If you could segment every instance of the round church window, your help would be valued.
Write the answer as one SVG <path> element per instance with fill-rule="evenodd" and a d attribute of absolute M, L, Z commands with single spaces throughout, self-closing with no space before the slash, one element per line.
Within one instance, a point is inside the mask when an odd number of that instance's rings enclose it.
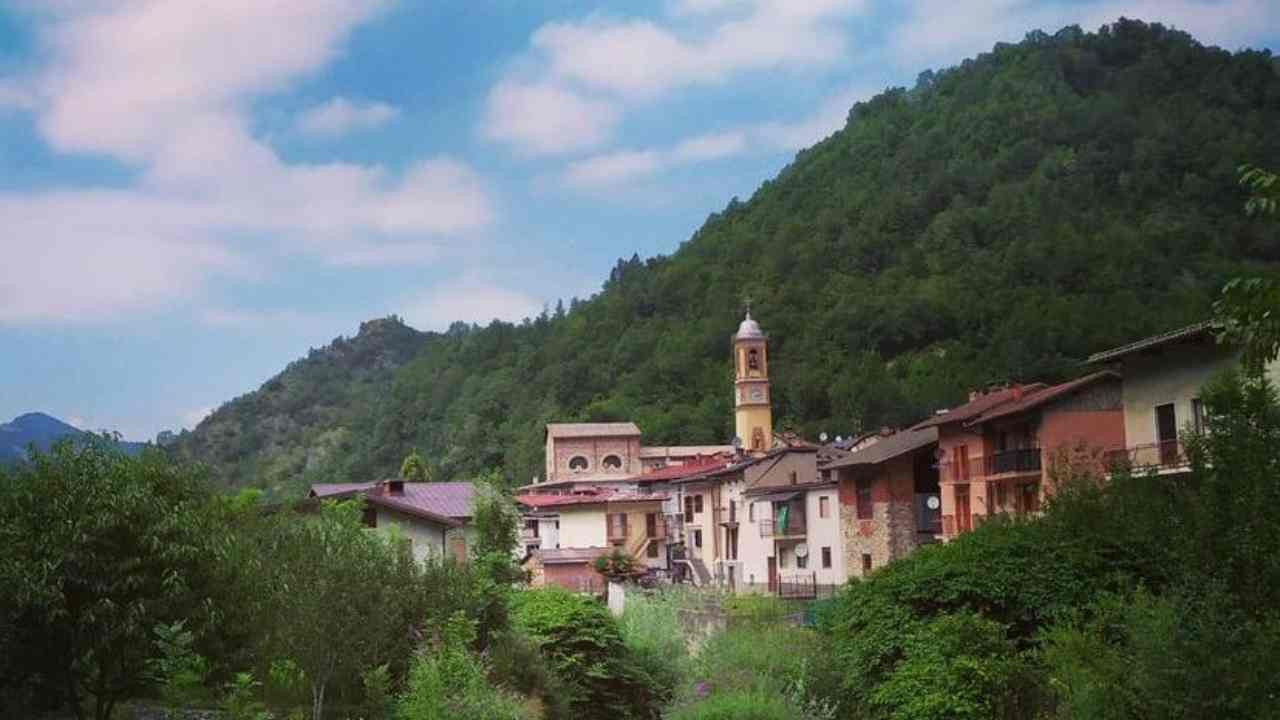
<path fill-rule="evenodd" d="M 586 457 L 582 456 L 575 456 L 570 459 L 568 466 L 571 471 L 584 471 L 588 469 L 589 463 Z"/>
<path fill-rule="evenodd" d="M 616 455 L 607 455 L 602 461 L 602 466 L 607 470 L 620 470 L 622 466 L 622 462 L 620 457 Z"/>

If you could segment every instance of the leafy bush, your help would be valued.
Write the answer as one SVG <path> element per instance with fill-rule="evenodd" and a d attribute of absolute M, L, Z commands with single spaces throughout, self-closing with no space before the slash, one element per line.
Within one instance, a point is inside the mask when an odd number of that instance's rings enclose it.
<path fill-rule="evenodd" d="M 682 629 L 679 612 L 685 601 L 682 590 L 665 588 L 651 593 L 628 591 L 625 608 L 619 622 L 623 642 L 634 658 L 637 666 L 661 703 L 669 700 L 676 687 L 686 676 L 690 663 L 687 640 Z"/>
<path fill-rule="evenodd" d="M 475 639 L 474 623 L 460 614 L 449 621 L 443 630 L 443 635 L 437 643 L 421 648 L 410 671 L 407 689 L 396 704 L 396 719 L 401 720 L 527 720 L 528 714 L 516 694 L 491 684 L 484 662 L 468 648 Z"/>
<path fill-rule="evenodd" d="M 502 682 L 526 697 L 537 697 L 541 699 L 545 716 L 551 718 L 570 716 L 566 684 L 544 660 L 536 644 L 523 634 L 509 630 L 492 637 L 486 652 L 491 677 Z"/>
<path fill-rule="evenodd" d="M 566 697 L 576 718 L 611 720 L 648 717 L 656 710 L 651 687 L 624 643 L 617 624 L 604 607 L 593 599 L 573 594 L 560 588 L 546 588 L 518 593 L 513 597 L 512 618 L 514 626 L 532 640 L 555 672 L 567 685 Z"/>
<path fill-rule="evenodd" d="M 806 716 L 785 698 L 775 694 L 757 691 L 736 690 L 716 694 L 704 700 L 678 708 L 666 716 L 669 720 L 807 720 Z"/>

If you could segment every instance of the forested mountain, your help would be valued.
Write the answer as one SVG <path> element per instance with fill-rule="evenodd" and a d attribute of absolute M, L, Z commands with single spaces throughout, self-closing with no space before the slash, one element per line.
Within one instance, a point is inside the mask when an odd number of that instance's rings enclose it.
<path fill-rule="evenodd" d="M 333 449 L 350 444 L 354 426 L 370 412 L 372 404 L 386 395 L 394 371 L 410 361 L 432 336 L 406 326 L 398 317 L 363 322 L 356 337 L 339 337 L 323 348 L 313 350 L 253 391 L 224 404 L 191 431 L 181 433 L 171 446 L 175 453 L 207 463 L 216 481 L 235 486 L 252 485 L 294 492 L 303 488 L 301 475 L 322 466 Z"/>
<path fill-rule="evenodd" d="M 1280 266 L 1280 244 L 1272 230 L 1245 217 L 1235 169 L 1242 162 L 1280 163 L 1280 69 L 1268 52 L 1224 52 L 1157 24 L 1122 20 L 1091 34 L 1071 26 L 1051 36 L 1040 32 L 944 71 L 922 73 L 914 89 L 891 89 L 851 109 L 845 128 L 806 151 L 746 201 L 734 199 L 668 257 L 619 261 L 599 294 L 522 325 L 500 323 L 425 337 L 391 320 L 379 325 L 407 340 L 399 348 L 414 358 L 397 369 L 323 360 L 366 334 L 311 355 L 262 388 L 222 408 L 179 445 L 230 482 L 277 484 L 282 477 L 367 479 L 394 471 L 408 450 L 416 446 L 444 479 L 500 466 L 512 482 L 527 482 L 541 467 L 543 422 L 634 419 L 651 442 L 724 443 L 732 432 L 728 344 L 746 299 L 769 336 L 776 424 L 810 434 L 902 424 L 959 399 L 970 387 L 1003 380 L 1058 379 L 1076 372 L 1079 360 L 1101 348 L 1205 317 L 1225 278 L 1245 272 L 1275 272 Z"/>
<path fill-rule="evenodd" d="M 7 423 L 0 423 L 0 465 L 22 461 L 28 457 L 29 448 L 33 447 L 42 452 L 47 452 L 54 443 L 65 438 L 74 438 L 86 435 L 86 431 L 77 428 L 59 419 L 40 412 L 31 412 L 19 416 Z M 117 444 L 126 452 L 132 454 L 139 452 L 144 444 L 117 440 Z"/>

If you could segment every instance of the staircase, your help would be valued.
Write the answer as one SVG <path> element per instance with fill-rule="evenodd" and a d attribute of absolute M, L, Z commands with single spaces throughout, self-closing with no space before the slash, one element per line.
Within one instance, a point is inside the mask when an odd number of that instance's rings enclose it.
<path fill-rule="evenodd" d="M 712 584 L 712 576 L 704 561 L 700 558 L 691 558 L 688 560 L 694 571 L 694 575 L 696 580 L 695 584 L 699 586 L 708 586 Z"/>

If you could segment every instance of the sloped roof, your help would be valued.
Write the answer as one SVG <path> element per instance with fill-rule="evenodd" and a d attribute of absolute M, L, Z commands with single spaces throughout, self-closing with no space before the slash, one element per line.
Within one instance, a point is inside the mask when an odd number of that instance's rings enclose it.
<path fill-rule="evenodd" d="M 728 467 L 732 461 L 720 459 L 707 459 L 702 462 L 693 462 L 680 465 L 671 465 L 629 478 L 638 483 L 649 483 L 678 480 L 699 475 L 708 474 Z"/>
<path fill-rule="evenodd" d="M 364 483 L 330 483 L 312 484 L 308 497 L 319 498 L 327 498 L 343 496 L 366 491 L 376 485 L 376 482 L 368 482 Z"/>
<path fill-rule="evenodd" d="M 1015 386 L 985 393 L 962 405 L 926 419 L 915 425 L 911 429 L 920 429 L 958 422 L 967 422 L 1003 404 L 1017 400 L 1027 395 L 1048 388 L 1045 383 L 1033 383 L 1027 385 Z"/>
<path fill-rule="evenodd" d="M 1096 383 L 1111 380 L 1116 381 L 1120 380 L 1120 375 L 1111 371 L 1101 371 L 1059 384 L 1025 396 L 1020 400 L 1001 405 L 967 423 L 969 425 L 975 425 L 999 418 L 1012 416 L 1038 408 L 1065 397 Z"/>
<path fill-rule="evenodd" d="M 711 456 L 723 453 L 730 453 L 734 451 L 733 445 L 693 445 L 691 446 L 641 446 L 639 453 L 640 458 Z"/>
<path fill-rule="evenodd" d="M 601 504 L 610 504 L 648 502 L 661 502 L 668 499 L 668 495 L 659 493 L 643 494 L 624 492 L 616 492 L 601 488 L 591 491 L 585 491 L 566 494 L 545 494 L 533 493 L 518 495 L 515 499 L 519 503 L 535 509 L 556 508 Z"/>
<path fill-rule="evenodd" d="M 358 494 L 363 494 L 367 502 L 434 521 L 457 524 L 470 518 L 474 485 L 468 482 L 421 483 L 403 482 L 403 495 L 390 495 L 383 491 L 391 479 L 378 482 L 313 485 L 309 494 L 313 498 L 334 498 Z"/>
<path fill-rule="evenodd" d="M 938 441 L 938 429 L 935 425 L 930 427 L 906 429 L 880 439 L 873 444 L 857 452 L 849 453 L 847 458 L 830 463 L 827 468 L 834 468 L 877 465 L 886 461 L 931 445 Z"/>
<path fill-rule="evenodd" d="M 1092 364 L 1112 361 L 1131 354 L 1151 349 L 1179 341 L 1200 337 L 1213 331 L 1216 327 L 1215 321 L 1204 321 L 1145 338 L 1114 348 L 1095 353 L 1085 361 Z"/>
<path fill-rule="evenodd" d="M 614 423 L 551 423 L 546 426 L 547 435 L 554 438 L 633 436 L 638 436 L 642 433 L 636 424 L 632 422 L 618 422 Z"/>

